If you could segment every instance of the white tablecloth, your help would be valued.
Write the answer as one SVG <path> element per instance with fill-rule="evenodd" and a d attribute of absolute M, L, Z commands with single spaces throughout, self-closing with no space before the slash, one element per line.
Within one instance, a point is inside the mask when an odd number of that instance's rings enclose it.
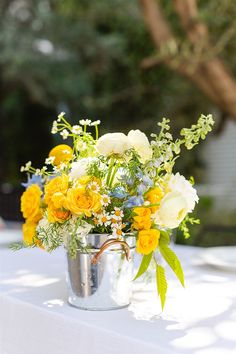
<path fill-rule="evenodd" d="M 22 250 L 16 253 L 4 248 L 0 249 L 0 354 L 144 354 L 171 354 L 175 353 L 214 354 L 232 354 L 236 352 L 236 275 L 214 269 L 202 264 L 198 256 L 201 249 L 184 246 L 175 246 L 175 251 L 181 257 L 186 277 L 186 290 L 182 288 L 169 271 L 168 275 L 170 279 L 168 297 L 164 313 L 160 314 L 160 308 L 155 289 L 155 283 L 147 284 L 141 281 L 134 284 L 134 294 L 131 306 L 127 309 L 99 312 L 82 311 L 71 307 L 67 304 L 67 298 L 65 278 L 65 262 L 63 249 L 49 255 L 40 249 Z"/>

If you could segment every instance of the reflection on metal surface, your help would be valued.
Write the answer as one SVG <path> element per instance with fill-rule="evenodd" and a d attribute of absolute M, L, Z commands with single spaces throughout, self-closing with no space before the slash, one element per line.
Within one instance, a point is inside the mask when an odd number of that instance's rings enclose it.
<path fill-rule="evenodd" d="M 92 234 L 88 236 L 88 242 L 91 246 L 91 252 L 85 253 L 78 252 L 76 258 L 72 259 L 67 255 L 68 265 L 68 276 L 69 298 L 69 303 L 74 306 L 89 310 L 106 310 L 124 307 L 129 305 L 131 294 L 133 261 L 134 253 L 134 247 L 131 243 L 135 239 L 130 237 L 130 257 L 130 261 L 127 261 L 122 245 L 118 244 L 112 244 L 112 247 L 108 248 L 101 254 L 97 263 L 93 265 L 92 261 L 94 254 L 98 253 L 104 242 L 108 240 L 108 235 Z"/>

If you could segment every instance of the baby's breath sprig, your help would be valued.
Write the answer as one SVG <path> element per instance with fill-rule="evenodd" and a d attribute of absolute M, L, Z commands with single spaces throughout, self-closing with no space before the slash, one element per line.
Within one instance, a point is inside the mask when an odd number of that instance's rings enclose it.
<path fill-rule="evenodd" d="M 33 174 L 37 176 L 46 177 L 53 175 L 54 175 L 54 173 L 49 171 L 47 171 L 47 166 L 43 166 L 41 169 L 37 168 L 34 168 L 31 161 L 29 161 L 24 165 L 26 166 L 21 166 L 20 171 L 21 172 L 28 172 L 29 174 Z"/>
<path fill-rule="evenodd" d="M 63 112 L 61 112 L 58 116 L 57 120 L 53 121 L 52 130 L 51 129 L 52 134 L 56 134 L 56 133 L 60 132 L 61 136 L 62 134 L 63 139 L 66 139 L 69 135 L 68 129 L 69 131 L 71 130 L 71 126 L 67 121 L 64 116 L 65 116 L 65 113 Z"/>
<path fill-rule="evenodd" d="M 63 112 L 58 115 L 58 119 L 53 122 L 52 128 L 51 132 L 54 134 L 59 133 L 62 137 L 65 140 L 71 137 L 73 141 L 73 153 L 75 156 L 75 158 L 82 157 L 87 157 L 88 154 L 91 154 L 92 150 L 94 150 L 95 140 L 98 140 L 99 134 L 98 125 L 101 123 L 100 120 L 93 121 L 93 122 L 89 119 L 82 119 L 79 121 L 79 125 L 73 125 L 69 124 L 65 117 L 65 113 Z M 87 127 L 95 127 L 95 139 L 93 137 L 87 130 Z"/>

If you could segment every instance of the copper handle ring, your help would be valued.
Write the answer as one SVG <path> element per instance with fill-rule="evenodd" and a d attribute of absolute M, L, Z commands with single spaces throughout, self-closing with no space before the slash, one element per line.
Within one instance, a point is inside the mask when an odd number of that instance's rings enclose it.
<path fill-rule="evenodd" d="M 124 241 L 115 239 L 108 239 L 108 240 L 104 242 L 99 251 L 96 255 L 94 255 L 91 261 L 92 264 L 95 265 L 96 265 L 101 256 L 106 249 L 111 246 L 117 244 L 121 245 L 125 253 L 126 258 L 129 262 L 130 256 L 130 248 L 128 244 Z"/>

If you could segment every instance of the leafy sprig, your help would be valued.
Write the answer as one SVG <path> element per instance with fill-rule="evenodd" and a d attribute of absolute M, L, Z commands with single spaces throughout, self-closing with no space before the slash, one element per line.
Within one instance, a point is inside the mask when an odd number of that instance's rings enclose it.
<path fill-rule="evenodd" d="M 200 224 L 200 220 L 198 219 L 193 218 L 195 217 L 191 217 L 187 215 L 184 220 L 183 220 L 179 226 L 179 230 L 183 233 L 185 239 L 188 239 L 190 236 L 190 230 L 188 224 L 192 225 L 196 224 Z"/>
<path fill-rule="evenodd" d="M 162 171 L 166 171 L 167 173 L 171 173 L 176 160 L 179 156 L 181 152 L 182 144 L 189 150 L 199 143 L 200 139 L 204 140 L 207 134 L 211 131 L 214 124 L 214 121 L 211 114 L 206 116 L 202 114 L 199 118 L 197 124 L 193 124 L 190 128 L 183 128 L 180 133 L 181 137 L 173 141 L 172 134 L 169 132 L 170 128 L 170 119 L 163 118 L 162 122 L 159 122 L 158 125 L 161 129 L 159 134 L 151 134 L 151 137 L 154 138 L 151 143 L 153 150 L 153 156 L 154 160 L 153 169 L 156 169 L 159 173 Z M 156 167 L 155 163 L 160 165 Z"/>

